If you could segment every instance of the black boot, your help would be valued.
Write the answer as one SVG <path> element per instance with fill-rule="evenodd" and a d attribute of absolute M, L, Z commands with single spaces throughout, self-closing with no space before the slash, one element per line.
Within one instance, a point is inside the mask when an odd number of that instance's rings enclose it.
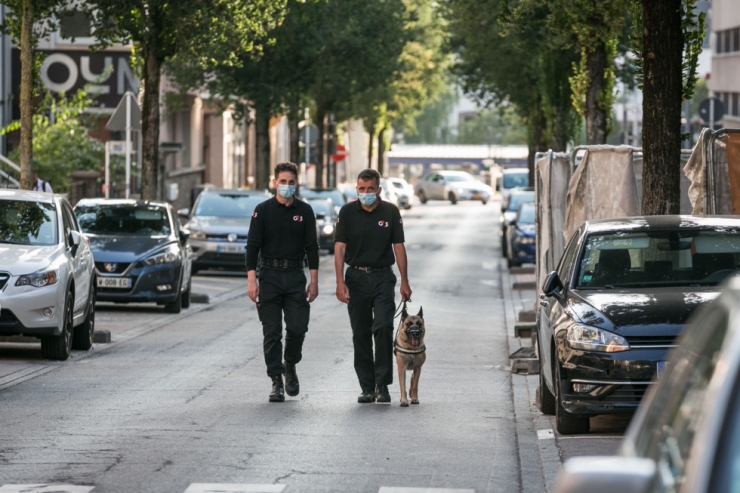
<path fill-rule="evenodd" d="M 358 403 L 371 403 L 375 402 L 375 395 L 372 391 L 363 389 L 362 393 L 358 397 Z"/>
<path fill-rule="evenodd" d="M 282 402 L 285 400 L 284 391 L 283 380 L 282 375 L 271 376 L 273 384 L 271 392 L 269 396 L 269 402 Z"/>
<path fill-rule="evenodd" d="M 285 383 L 286 391 L 289 396 L 296 396 L 299 394 L 300 388 L 295 365 L 287 363 L 285 363 Z"/>
<path fill-rule="evenodd" d="M 391 397 L 387 385 L 380 385 L 376 387 L 376 398 L 377 402 L 382 403 L 391 403 Z"/>

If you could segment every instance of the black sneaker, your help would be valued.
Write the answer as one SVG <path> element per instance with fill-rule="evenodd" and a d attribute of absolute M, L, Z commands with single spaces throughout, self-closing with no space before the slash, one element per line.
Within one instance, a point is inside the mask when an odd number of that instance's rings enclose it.
<path fill-rule="evenodd" d="M 359 397 L 358 398 L 358 403 L 371 403 L 375 402 L 375 396 L 373 392 L 369 391 L 363 390 Z"/>
<path fill-rule="evenodd" d="M 300 388 L 295 365 L 285 363 L 285 389 L 286 393 L 290 396 L 296 396 L 299 394 Z"/>
<path fill-rule="evenodd" d="M 285 400 L 284 391 L 283 380 L 282 375 L 271 376 L 273 384 L 271 393 L 269 395 L 269 402 L 282 402 Z"/>
<path fill-rule="evenodd" d="M 387 385 L 380 385 L 376 387 L 375 396 L 378 403 L 391 403 L 391 397 Z"/>

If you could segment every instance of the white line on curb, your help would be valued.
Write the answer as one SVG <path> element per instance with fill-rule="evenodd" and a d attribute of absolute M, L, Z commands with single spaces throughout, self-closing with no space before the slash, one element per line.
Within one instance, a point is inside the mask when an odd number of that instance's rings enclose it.
<path fill-rule="evenodd" d="M 537 430 L 537 434 L 538 440 L 553 439 L 555 438 L 553 429 L 543 429 L 541 430 Z"/>

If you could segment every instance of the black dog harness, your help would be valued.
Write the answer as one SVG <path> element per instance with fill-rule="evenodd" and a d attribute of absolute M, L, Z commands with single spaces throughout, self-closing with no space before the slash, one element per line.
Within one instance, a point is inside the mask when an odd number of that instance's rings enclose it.
<path fill-rule="evenodd" d="M 394 354 L 398 354 L 396 353 L 399 352 L 406 354 L 423 354 L 426 350 L 426 346 L 422 345 L 420 349 L 409 349 L 401 347 L 398 344 L 397 337 L 398 339 L 398 333 L 400 329 L 400 323 L 394 338 L 393 347 L 394 345 Z M 410 339 L 409 332 L 412 331 L 415 327 L 418 331 L 421 328 L 417 325 L 412 325 L 404 329 L 404 330 Z M 398 308 L 396 317 L 403 313 L 398 309 L 402 308 L 400 303 Z M 403 302 L 403 311 L 406 311 L 406 303 L 408 302 Z"/>

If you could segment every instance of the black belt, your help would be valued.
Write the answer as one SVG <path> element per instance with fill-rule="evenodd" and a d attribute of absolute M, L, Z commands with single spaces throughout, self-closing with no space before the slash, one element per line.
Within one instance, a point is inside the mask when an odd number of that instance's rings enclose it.
<path fill-rule="evenodd" d="M 355 266 L 351 265 L 348 267 L 358 270 L 363 271 L 368 273 L 378 271 L 390 270 L 392 266 L 380 267 L 359 266 Z"/>
<path fill-rule="evenodd" d="M 260 258 L 260 267 L 265 268 L 282 271 L 287 271 L 298 270 L 303 268 L 303 260 L 283 259 L 276 259 Z"/>

